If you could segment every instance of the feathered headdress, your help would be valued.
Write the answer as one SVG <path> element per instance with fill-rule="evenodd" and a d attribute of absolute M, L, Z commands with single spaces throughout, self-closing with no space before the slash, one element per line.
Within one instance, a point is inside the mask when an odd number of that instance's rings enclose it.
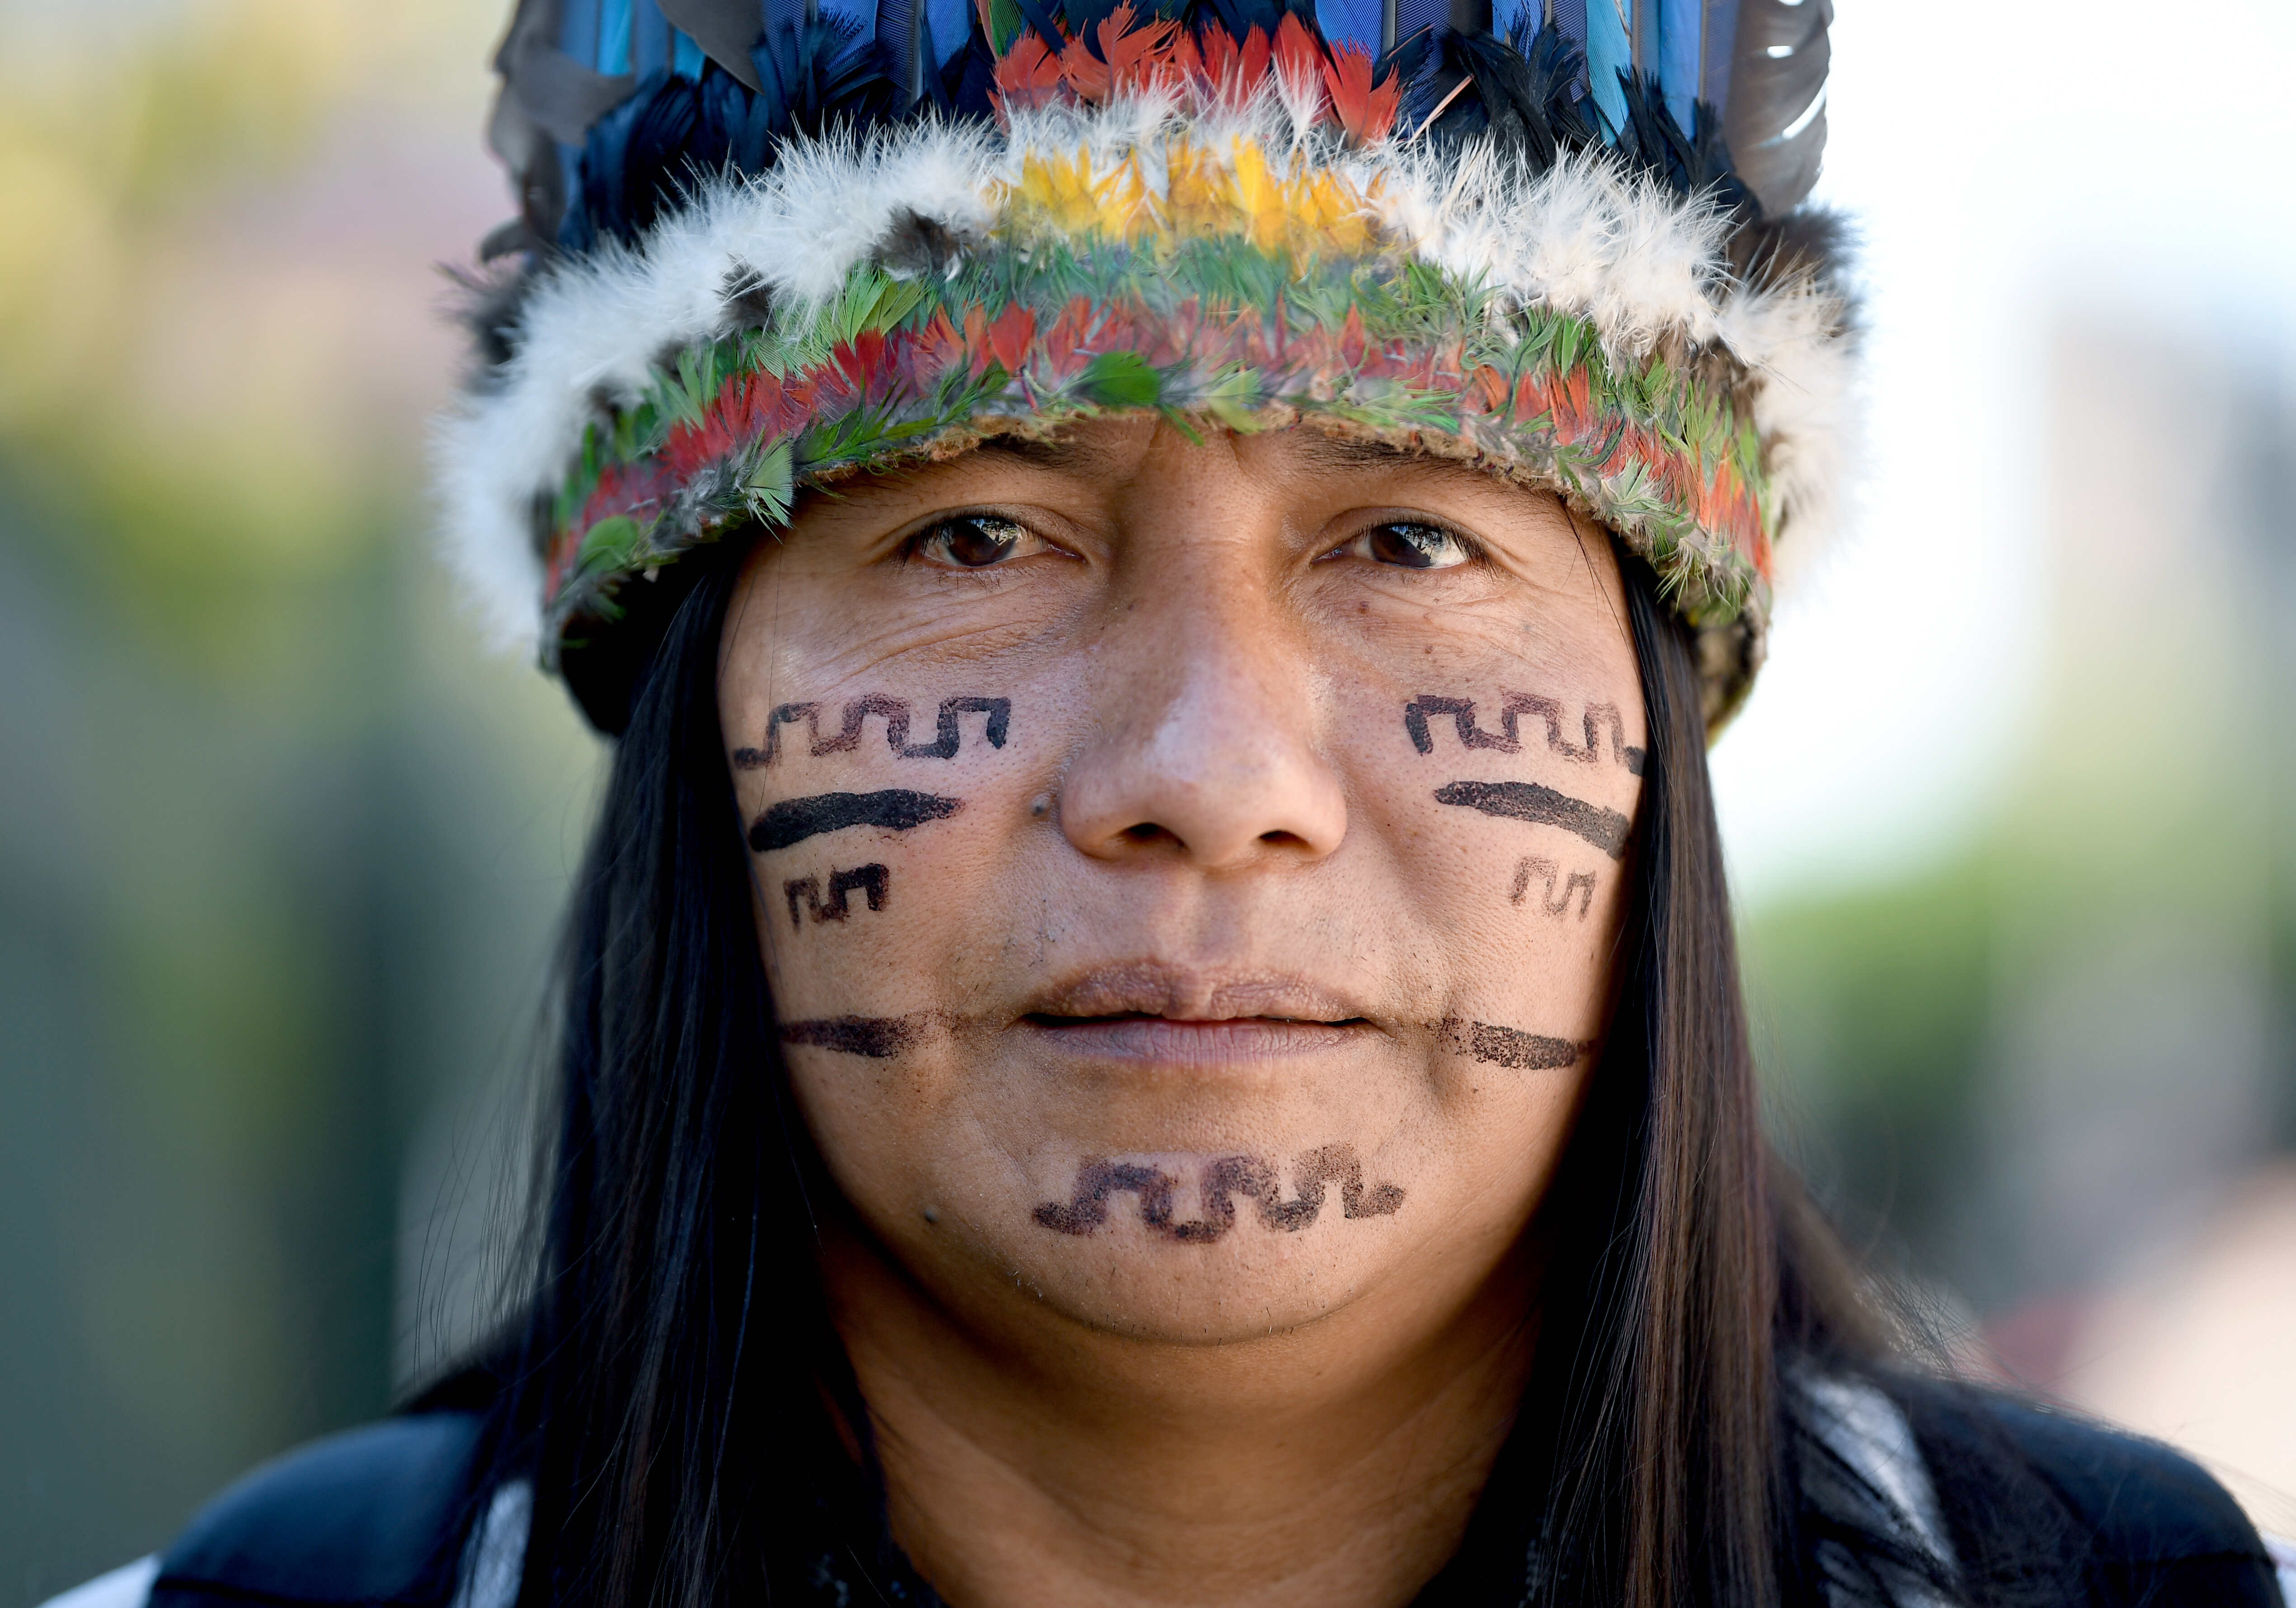
<path fill-rule="evenodd" d="M 750 521 L 783 522 L 803 488 L 868 466 L 949 454 L 995 433 L 1042 433 L 1097 413 L 1144 411 L 1247 430 L 1296 424 L 1471 461 L 1559 494 L 1651 562 L 1702 641 L 1710 724 L 1734 710 L 1761 659 L 1775 549 L 1809 544 L 1828 522 L 1842 464 L 1850 324 L 1826 220 L 1799 211 L 1824 146 L 1828 0 L 522 0 L 496 62 L 504 80 L 491 139 L 516 176 L 521 210 L 481 250 L 515 262 L 480 299 L 479 370 L 440 432 L 439 473 L 453 549 L 507 633 L 533 640 L 602 729 L 615 731 L 676 588 L 647 585 L 685 553 Z"/>

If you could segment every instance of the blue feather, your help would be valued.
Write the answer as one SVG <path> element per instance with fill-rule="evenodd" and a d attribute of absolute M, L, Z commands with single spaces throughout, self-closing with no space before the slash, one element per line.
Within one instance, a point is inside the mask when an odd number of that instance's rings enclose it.
<path fill-rule="evenodd" d="M 1544 20 L 1544 9 L 1540 0 L 1492 0 L 1492 34 L 1502 38 L 1529 37 L 1535 34 Z"/>
<path fill-rule="evenodd" d="M 1491 0 L 1496 31 L 1487 31 L 1472 0 L 1130 0 L 1193 29 L 1270 30 L 1294 13 L 1332 40 L 1370 46 L 1392 29 L 1400 35 L 1374 70 L 1401 75 L 1404 127 L 1445 141 L 1487 135 L 1539 168 L 1596 144 L 1680 193 L 1717 193 L 1727 208 L 1751 215 L 1758 176 L 1806 188 L 1824 128 L 1811 98 L 1822 85 L 1830 0 Z M 994 56 L 968 0 L 522 0 L 548 21 L 557 42 L 505 64 L 512 89 L 526 70 L 537 127 L 588 127 L 582 145 L 520 159 L 553 164 L 548 180 L 532 182 L 531 239 L 579 253 L 603 239 L 635 240 L 663 213 L 683 205 L 700 175 L 765 172 L 789 135 L 932 114 L 974 119 L 992 115 Z M 1759 135 L 1745 143 L 1756 160 L 1782 153 L 1757 176 L 1732 168 L 1718 112 L 1697 89 L 1729 59 L 1742 114 L 1767 107 Z M 1011 0 L 1027 26 L 1047 37 L 1080 37 L 1097 53 L 1096 25 L 1120 0 Z M 585 51 L 600 70 L 660 58 L 633 86 L 583 74 L 567 88 L 565 46 Z M 709 55 L 761 12 L 774 21 L 735 68 Z M 1767 77 L 1756 84 L 1731 53 L 1742 45 Z M 1756 45 L 1779 34 L 1790 42 L 1784 56 Z"/>
<path fill-rule="evenodd" d="M 632 0 L 632 70 L 642 77 L 669 70 L 671 64 L 670 28 L 653 0 Z"/>
<path fill-rule="evenodd" d="M 945 70 L 962 56 L 973 26 L 973 9 L 969 0 L 923 0 L 931 44 L 938 54 L 938 67 Z"/>
<path fill-rule="evenodd" d="M 1737 0 L 1702 0 L 1705 17 L 1699 95 L 1713 108 L 1718 119 L 1726 112 L 1731 78 L 1739 8 Z"/>
<path fill-rule="evenodd" d="M 1698 97 L 1706 10 L 1705 0 L 1656 0 L 1658 22 L 1654 50 L 1645 48 L 1644 59 L 1655 70 L 1669 111 L 1681 127 L 1688 130 L 1693 122 L 1693 105 Z"/>
<path fill-rule="evenodd" d="M 601 0 L 597 14 L 595 65 L 598 71 L 608 76 L 622 76 L 631 73 L 632 12 L 634 0 Z"/>
<path fill-rule="evenodd" d="M 1449 14 L 1448 0 L 1396 0 L 1396 37 L 1398 43 L 1420 34 L 1424 29 L 1447 24 Z"/>
<path fill-rule="evenodd" d="M 1375 57 L 1382 52 L 1382 34 L 1385 8 L 1384 0 L 1316 0 L 1315 9 L 1317 24 L 1324 38 L 1334 43 L 1347 42 L 1361 45 Z"/>
<path fill-rule="evenodd" d="M 1627 9 L 1630 0 L 1586 0 L 1586 47 L 1590 90 L 1606 134 L 1613 139 L 1625 126 L 1628 113 L 1622 80 L 1635 67 L 1633 32 Z"/>
<path fill-rule="evenodd" d="M 594 68 L 598 61 L 598 49 L 601 0 L 566 0 L 561 14 L 560 46 L 565 53 L 582 65 Z"/>
<path fill-rule="evenodd" d="M 858 37 L 874 38 L 876 31 L 878 9 L 876 0 L 818 0 L 817 14 L 825 19 L 835 18 Z"/>

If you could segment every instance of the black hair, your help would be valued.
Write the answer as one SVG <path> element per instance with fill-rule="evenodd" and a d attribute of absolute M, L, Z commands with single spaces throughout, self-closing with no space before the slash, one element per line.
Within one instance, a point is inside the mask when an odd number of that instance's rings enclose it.
<path fill-rule="evenodd" d="M 536 1495 L 521 1608 L 686 1608 L 804 1592 L 797 1575 L 828 1563 L 861 1580 L 897 1568 L 865 1406 L 827 1313 L 817 1266 L 818 1227 L 837 1200 L 788 1095 L 752 915 L 750 872 L 717 710 L 721 635 L 744 553 L 732 541 L 687 560 L 660 645 L 640 675 L 579 882 L 562 959 L 558 1096 L 546 1165 L 538 1278 L 505 1352 L 493 1418 L 494 1470 L 530 1475 Z M 1616 1009 L 1605 1052 L 1533 1231 L 1545 1249 L 1540 1337 L 1516 1439 L 1536 1451 L 1522 1526 L 1548 1562 L 1543 1602 L 1652 1608 L 1890 1600 L 1890 1579 L 1921 1579 L 1951 1602 L 1956 1582 L 1806 1424 L 1792 1380 L 1804 1368 L 1881 1379 L 1927 1423 L 1960 1400 L 1886 1374 L 1883 1344 L 1825 1227 L 1764 1141 L 1707 763 L 1694 644 L 1645 564 L 1620 551 L 1649 727 Z M 2033 1571 L 1964 1570 L 1979 1602 L 2018 1602 Z M 2018 1558 L 2021 1520 L 1995 1526 L 1999 1556 Z M 1989 1475 L 1964 1484 L 1971 1505 L 2002 1488 Z"/>

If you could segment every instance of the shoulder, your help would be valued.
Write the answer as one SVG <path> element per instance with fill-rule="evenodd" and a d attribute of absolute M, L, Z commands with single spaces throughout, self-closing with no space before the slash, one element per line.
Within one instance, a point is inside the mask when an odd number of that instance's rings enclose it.
<path fill-rule="evenodd" d="M 160 1566 L 159 1558 L 153 1555 L 111 1571 L 47 1600 L 40 1608 L 144 1608 Z"/>
<path fill-rule="evenodd" d="M 415 1413 L 332 1436 L 286 1454 L 252 1472 L 207 1505 L 167 1551 L 100 1577 L 44 1604 L 45 1608 L 251 1608 L 264 1604 L 322 1608 L 352 1604 L 390 1604 L 397 1608 L 445 1604 L 469 1587 L 472 1572 L 500 1574 L 491 1534 L 466 1553 L 463 1541 L 476 1511 L 472 1487 L 482 1420 L 472 1411 Z M 524 1509 L 497 1516 L 507 1488 L 489 1505 L 485 1530 L 493 1531 L 498 1516 L 516 1518 L 518 1555 L 524 1549 Z"/>
<path fill-rule="evenodd" d="M 2087 1420 L 1972 1390 L 1936 1398 L 1915 1409 L 1923 1452 L 1943 1492 L 1960 1487 L 1960 1500 L 1949 1500 L 1956 1531 L 1984 1529 L 1980 1506 L 1997 1514 L 2019 1511 L 2030 1525 L 2045 1514 L 2055 1553 L 2084 1583 L 2086 1600 L 2095 1604 L 2198 1604 L 2282 1608 L 2274 1561 L 2250 1520 L 2226 1489 L 2194 1461 L 2161 1444 L 2114 1431 Z M 1971 1537 L 1976 1552 L 1990 1551 L 1980 1534 Z"/>
<path fill-rule="evenodd" d="M 2232 1554 L 2261 1559 L 2267 1555 L 2253 1526 L 2228 1492 L 2194 1461 L 2164 1445 L 2112 1430 L 2084 1419 L 1998 1399 L 1987 1399 L 1983 1407 L 2076 1514 L 2087 1522 L 2098 1554 L 2132 1563 Z"/>
<path fill-rule="evenodd" d="M 481 1419 L 472 1412 L 432 1412 L 392 1419 L 316 1441 L 254 1471 L 212 1501 L 153 1564 L 147 1599 L 152 1608 L 203 1608 L 221 1604 L 444 1604 L 458 1587 L 463 1539 L 474 1514 L 472 1482 Z M 133 1608 L 131 1604 L 89 1604 L 85 1608 Z"/>

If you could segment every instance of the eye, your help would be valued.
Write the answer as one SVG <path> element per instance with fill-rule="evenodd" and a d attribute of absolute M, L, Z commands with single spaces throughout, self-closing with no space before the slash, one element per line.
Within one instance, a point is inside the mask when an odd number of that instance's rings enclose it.
<path fill-rule="evenodd" d="M 916 538 L 914 552 L 927 562 L 964 569 L 983 569 L 1051 549 L 1049 544 L 1025 527 L 1011 520 L 989 514 L 966 514 L 946 519 L 927 529 Z"/>
<path fill-rule="evenodd" d="M 1342 554 L 1413 570 L 1447 570 L 1467 562 L 1476 556 L 1475 550 L 1460 536 L 1434 525 L 1402 521 L 1380 524 L 1365 530 L 1339 550 Z"/>

